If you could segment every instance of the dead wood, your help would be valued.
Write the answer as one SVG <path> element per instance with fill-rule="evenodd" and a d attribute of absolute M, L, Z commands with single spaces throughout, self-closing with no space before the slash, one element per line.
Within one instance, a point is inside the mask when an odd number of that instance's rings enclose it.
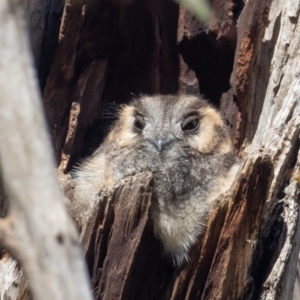
<path fill-rule="evenodd" d="M 20 1 L 5 1 L 0 3 L 0 85 L 1 89 L 0 108 L 0 149 L 1 171 L 5 193 L 9 202 L 9 209 L 7 215 L 0 222 L 0 236 L 1 244 L 8 250 L 11 255 L 19 261 L 27 277 L 32 294 L 35 299 L 91 299 L 85 268 L 76 230 L 68 216 L 63 202 L 64 198 L 56 178 L 54 161 L 52 155 L 50 143 L 46 130 L 46 125 L 41 105 L 41 99 L 35 77 L 27 32 L 25 27 L 23 6 Z M 21 295 L 28 296 L 22 277 L 22 273 L 5 253 L 0 261 L 5 265 L 2 271 L 1 278 L 5 278 L 5 273 L 9 276 L 2 287 L 1 296 L 20 300 Z M 10 289 L 20 282 L 16 293 L 16 289 Z M 12 277 L 15 272 L 16 279 Z"/>
<path fill-rule="evenodd" d="M 299 3 L 294 1 L 265 0 L 241 1 L 211 1 L 215 18 L 208 24 L 196 20 L 191 12 L 169 0 L 157 1 L 118 0 L 113 1 L 99 0 L 86 1 L 68 0 L 64 8 L 58 43 L 50 70 L 40 73 L 40 82 L 43 87 L 43 76 L 48 77 L 44 91 L 44 105 L 62 181 L 68 178 L 67 173 L 75 162 L 91 153 L 99 144 L 113 120 L 116 106 L 141 93 L 202 93 L 221 110 L 229 126 L 232 138 L 244 162 L 234 184 L 210 214 L 206 231 L 191 252 L 191 261 L 180 268 L 173 268 L 163 254 L 160 244 L 153 235 L 151 220 L 151 174 L 139 174 L 120 183 L 113 192 L 101 191 L 92 216 L 81 230 L 81 239 L 95 297 L 101 299 L 293 299 L 293 288 L 299 249 L 299 134 L 300 130 L 299 75 Z M 37 64 L 45 55 L 35 51 Z M 67 195 L 72 203 L 72 187 L 68 185 Z"/>
<path fill-rule="evenodd" d="M 191 261 L 180 268 L 173 268 L 170 262 L 164 257 L 159 243 L 153 235 L 150 213 L 151 216 L 151 174 L 142 174 L 126 179 L 111 193 L 103 191 L 100 195 L 90 220 L 81 234 L 83 247 L 90 270 L 91 279 L 96 299 L 229 299 L 257 299 L 263 290 L 266 278 L 276 260 L 276 256 L 287 241 L 281 239 L 280 235 L 274 238 L 274 222 L 281 223 L 276 225 L 277 230 L 285 231 L 283 218 L 277 204 L 274 209 L 277 217 L 273 214 L 266 216 L 268 194 L 271 184 L 274 179 L 274 173 L 271 157 L 263 153 L 256 152 L 242 166 L 238 180 L 227 194 L 222 196 L 209 217 L 206 232 L 199 240 L 199 244 L 192 249 Z M 289 222 L 295 230 L 298 218 L 292 218 Z M 277 251 L 271 255 L 270 250 L 270 239 Z M 294 182 L 291 188 L 298 198 L 298 193 Z M 280 273 L 281 278 L 286 278 L 286 269 Z M 292 229 L 291 233 L 293 241 L 295 233 Z M 281 293 L 281 289 L 272 292 Z M 277 219 L 282 217 L 282 223 Z"/>

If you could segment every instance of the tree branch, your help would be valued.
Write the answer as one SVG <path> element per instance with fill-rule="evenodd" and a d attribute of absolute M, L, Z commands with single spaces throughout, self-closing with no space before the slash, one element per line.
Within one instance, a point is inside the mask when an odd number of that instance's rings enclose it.
<path fill-rule="evenodd" d="M 4 187 L 10 203 L 9 214 L 1 223 L 1 238 L 12 255 L 19 260 L 28 278 L 32 293 L 35 299 L 91 299 L 84 263 L 75 228 L 68 216 L 63 201 L 63 196 L 56 178 L 54 162 L 41 105 L 41 101 L 33 68 L 28 39 L 24 24 L 24 15 L 22 1 L 13 0 L 5 0 L 0 2 L 0 85 L 1 92 L 0 105 L 0 156 Z"/>

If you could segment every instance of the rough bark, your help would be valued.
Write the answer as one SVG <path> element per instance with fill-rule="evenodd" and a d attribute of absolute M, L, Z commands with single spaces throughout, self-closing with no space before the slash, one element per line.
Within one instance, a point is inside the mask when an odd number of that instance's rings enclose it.
<path fill-rule="evenodd" d="M 67 213 L 64 203 L 64 198 L 59 186 L 56 176 L 49 138 L 46 131 L 46 126 L 29 46 L 28 36 L 25 27 L 23 7 L 19 1 L 5 1 L 0 2 L 0 63 L 1 67 L 0 76 L 1 97 L 0 102 L 0 149 L 1 171 L 4 189 L 9 201 L 9 211 L 5 218 L 0 220 L 0 235 L 1 243 L 20 263 L 27 277 L 32 294 L 35 299 L 91 299 L 85 266 L 76 231 Z M 3 297 L 18 299 L 22 296 L 28 297 L 28 291 L 24 292 L 22 276 L 16 280 L 9 277 L 15 272 L 19 272 L 16 266 L 11 262 L 6 264 L 3 272 L 7 273 L 8 277 L 1 293 Z M 17 284 L 21 280 L 17 295 L 12 288 L 10 280 Z M 8 254 L 4 254 L 0 262 L 4 262 Z M 7 270 L 8 265 L 15 270 Z"/>
<path fill-rule="evenodd" d="M 139 174 L 120 183 L 112 193 L 101 192 L 93 215 L 81 233 L 81 239 L 88 266 L 95 297 L 101 299 L 293 299 L 293 288 L 296 271 L 296 260 L 299 250 L 299 170 L 300 166 L 299 141 L 300 125 L 299 74 L 299 4 L 296 0 L 211 1 L 215 18 L 209 23 L 198 22 L 191 13 L 169 0 L 157 1 L 120 0 L 108 1 L 103 0 L 81 1 L 69 0 L 65 5 L 60 32 L 60 40 L 44 92 L 44 105 L 61 177 L 81 158 L 89 154 L 98 146 L 114 118 L 114 112 L 118 104 L 127 103 L 132 96 L 142 93 L 202 93 L 221 110 L 228 123 L 232 138 L 244 162 L 233 186 L 220 199 L 210 214 L 206 231 L 192 250 L 191 261 L 180 268 L 173 268 L 162 255 L 160 244 L 154 237 L 148 212 L 151 202 L 151 174 Z M 67 182 L 68 195 L 72 201 L 72 189 Z"/>
<path fill-rule="evenodd" d="M 155 240 L 151 229 L 150 213 L 149 212 L 151 202 L 152 190 L 152 178 L 151 174 L 139 174 L 121 182 L 111 195 L 106 195 L 102 194 L 97 205 L 91 220 L 86 229 L 82 234 L 82 243 L 90 269 L 91 279 L 95 294 L 95 299 L 152 299 L 160 295 L 162 288 L 159 286 L 164 286 L 167 279 L 166 272 L 166 263 L 162 264 L 157 268 L 150 267 L 161 263 L 160 246 L 157 240 Z"/>
<path fill-rule="evenodd" d="M 183 8 L 179 9 L 179 20 L 177 32 L 179 61 L 174 58 L 173 63 L 179 63 L 179 85 L 174 80 L 172 86 L 182 92 L 203 93 L 216 105 L 220 104 L 221 109 L 230 126 L 232 138 L 246 161 L 237 183 L 228 194 L 226 204 L 212 212 L 207 231 L 202 241 L 194 250 L 194 259 L 180 270 L 160 270 L 169 279 L 160 294 L 155 296 L 148 290 L 149 298 L 178 299 L 229 299 L 258 299 L 291 298 L 293 282 L 295 274 L 295 256 L 299 249 L 296 243 L 298 218 L 298 196 L 297 183 L 292 178 L 298 172 L 299 126 L 299 102 L 295 94 L 297 87 L 297 79 L 294 59 L 287 51 L 298 48 L 280 47 L 280 40 L 290 45 L 291 41 L 296 44 L 297 40 L 291 32 L 296 28 L 297 10 L 292 11 L 290 2 L 268 1 L 250 1 L 244 6 L 239 2 L 212 2 L 215 12 L 215 19 L 210 24 L 204 24 L 194 19 L 192 15 Z M 150 90 L 139 80 L 134 80 L 135 86 L 140 84 L 140 92 L 173 92 L 173 89 L 163 90 L 161 85 L 154 84 L 164 79 L 162 69 L 157 61 L 162 60 L 166 43 L 166 32 L 172 36 L 172 22 L 155 22 L 161 19 L 162 10 L 170 1 L 163 1 L 154 8 L 147 3 L 142 11 L 137 1 L 126 5 L 119 2 L 114 8 L 116 13 L 125 16 L 117 19 L 116 27 L 121 26 L 123 43 L 130 49 L 134 49 L 141 40 L 133 42 L 131 36 L 137 37 L 140 29 L 135 29 L 125 22 L 127 13 L 131 11 L 131 17 L 146 11 L 152 16 L 152 21 L 142 29 L 149 28 L 147 39 L 152 40 L 151 52 L 141 51 L 144 58 L 151 63 L 152 77 L 148 83 L 154 83 Z M 118 69 L 117 73 L 124 72 L 114 81 L 111 77 L 107 76 L 101 102 L 105 103 L 108 96 L 115 99 L 110 87 L 114 83 L 124 94 L 119 93 L 120 99 L 125 102 L 130 92 L 136 93 L 129 84 L 124 91 L 128 73 L 123 70 L 123 66 L 136 65 L 130 56 L 123 56 L 126 47 L 117 49 L 112 46 L 111 55 L 108 61 L 115 61 L 115 67 L 109 63 L 106 67 L 109 74 Z M 271 81 L 274 75 L 283 79 L 282 61 L 292 64 L 286 69 L 287 87 L 281 80 Z M 290 24 L 282 34 L 289 36 L 289 42 L 279 36 L 280 24 Z M 163 51 L 157 52 L 157 36 L 154 32 L 159 32 L 159 44 Z M 291 70 L 295 70 L 295 81 L 291 86 Z M 80 110 L 85 108 L 84 95 L 80 100 Z M 121 56 L 126 61 L 121 65 L 116 63 Z M 93 282 L 95 289 L 103 278 Z M 289 10 L 291 17 L 279 11 Z M 282 91 L 281 98 L 275 97 L 278 92 Z M 72 148 L 77 142 L 73 139 L 73 144 L 67 143 Z M 279 63 L 279 71 L 272 67 Z M 76 136 L 79 132 L 75 129 L 71 132 Z M 75 125 L 80 126 L 80 118 L 74 118 L 79 122 Z M 285 59 L 282 48 L 287 52 Z M 65 43 L 69 40 L 66 34 Z M 171 29 L 166 31 L 166 25 Z M 145 70 L 149 70 L 146 63 Z M 72 155 L 72 150 L 67 152 Z"/>
<path fill-rule="evenodd" d="M 64 2 L 63 0 L 23 0 L 26 14 L 26 20 L 27 20 L 31 46 L 36 68 L 38 75 L 41 89 L 43 89 L 45 85 L 50 69 L 58 43 L 58 36 L 61 18 Z"/>

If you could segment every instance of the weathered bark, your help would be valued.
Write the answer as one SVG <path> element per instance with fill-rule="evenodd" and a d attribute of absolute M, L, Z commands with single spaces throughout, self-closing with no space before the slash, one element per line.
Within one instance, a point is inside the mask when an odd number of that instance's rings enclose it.
<path fill-rule="evenodd" d="M 86 229 L 82 234 L 82 244 L 90 269 L 92 285 L 94 286 L 96 299 L 152 299 L 160 295 L 162 286 L 166 284 L 164 281 L 169 280 L 165 273 L 171 268 L 166 268 L 166 263 L 161 263 L 161 251 L 159 243 L 154 237 L 152 231 L 149 211 L 151 202 L 152 190 L 152 178 L 151 174 L 138 174 L 136 176 L 123 180 L 111 195 L 102 194 L 97 205 L 91 220 Z M 160 267 L 151 268 L 152 265 Z"/>
<path fill-rule="evenodd" d="M 9 201 L 9 210 L 7 216 L 0 220 L 0 235 L 1 243 L 20 263 L 28 279 L 31 292 L 35 299 L 91 299 L 83 258 L 75 228 L 68 216 L 64 203 L 64 199 L 56 177 L 51 149 L 36 79 L 34 75 L 33 62 L 29 48 L 29 41 L 25 27 L 23 7 L 19 1 L 6 0 L 0 2 L 0 87 L 1 91 L 0 108 L 0 150 L 1 172 L 5 192 Z M 1 296 L 19 300 L 21 296 L 28 297 L 28 291 L 24 293 L 24 284 L 21 277 L 17 278 L 21 280 L 17 296 L 10 283 L 18 284 L 18 280 L 10 277 L 13 271 L 19 271 L 13 263 L 9 262 L 2 271 L 8 275 L 6 283 L 2 287 Z M 4 262 L 8 254 L 4 254 L 0 262 Z M 8 270 L 6 266 L 10 266 L 14 270 Z M 1 273 L 2 278 L 6 275 Z"/>
<path fill-rule="evenodd" d="M 228 123 L 232 138 L 244 162 L 233 186 L 220 199 L 210 214 L 206 231 L 191 252 L 191 261 L 180 268 L 173 268 L 162 255 L 159 243 L 153 235 L 149 209 L 151 202 L 151 174 L 139 174 L 120 183 L 111 195 L 102 190 L 90 222 L 82 229 L 81 238 L 96 299 L 293 299 L 293 288 L 296 270 L 296 260 L 299 250 L 299 171 L 300 165 L 299 142 L 300 125 L 299 74 L 299 13 L 300 1 L 284 0 L 223 1 L 211 0 L 215 18 L 207 24 L 197 21 L 190 12 L 169 0 L 155 1 L 121 0 L 107 1 L 103 0 L 81 1 L 70 0 L 65 5 L 58 46 L 44 92 L 44 103 L 61 178 L 81 158 L 89 154 L 98 146 L 114 118 L 114 110 L 118 104 L 128 102 L 132 96 L 142 93 L 202 93 L 221 110 Z M 68 195 L 72 201 L 72 187 L 68 187 Z"/>
<path fill-rule="evenodd" d="M 64 4 L 64 0 L 23 0 L 25 8 L 32 51 L 40 83 L 40 87 L 43 89 L 45 85 L 58 43 L 58 36 L 60 25 L 60 21 Z"/>
<path fill-rule="evenodd" d="M 68 2 L 65 8 L 61 28 L 59 45 L 44 93 L 45 110 L 52 135 L 56 156 L 60 165 L 59 169 L 64 172 L 69 169 L 74 160 L 87 154 L 99 144 L 112 118 L 105 119 L 104 126 L 101 120 L 109 103 L 126 103 L 133 96 L 142 93 L 175 93 L 177 88 L 178 60 L 176 45 L 178 7 L 172 0 L 164 1 L 137 1 L 127 4 L 104 0 L 83 2 L 74 0 Z"/>
<path fill-rule="evenodd" d="M 29 291 L 28 283 L 24 276 L 23 271 L 15 260 L 4 250 L 2 250 L 0 262 L 0 282 L 1 284 L 0 299 L 24 300 L 28 300 L 32 298 Z"/>

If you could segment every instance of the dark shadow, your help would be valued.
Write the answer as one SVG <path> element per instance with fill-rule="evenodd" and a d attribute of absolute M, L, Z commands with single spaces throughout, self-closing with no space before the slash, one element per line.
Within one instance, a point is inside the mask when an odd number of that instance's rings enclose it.
<path fill-rule="evenodd" d="M 268 221 L 267 227 L 262 230 L 260 235 L 258 238 L 259 243 L 256 246 L 256 250 L 254 253 L 252 261 L 254 262 L 250 272 L 249 278 L 253 279 L 248 286 L 244 299 L 250 300 L 254 300 L 259 299 L 260 294 L 264 283 L 271 271 L 279 255 L 284 244 L 284 241 L 286 237 L 287 229 L 286 225 L 282 216 L 284 202 L 279 202 L 273 209 L 272 214 L 272 219 Z"/>
<path fill-rule="evenodd" d="M 194 70 L 199 81 L 200 93 L 205 95 L 211 102 L 217 106 L 219 106 L 222 93 L 228 91 L 230 87 L 230 77 L 233 67 L 235 47 L 229 39 L 221 38 L 219 40 L 214 32 L 202 32 L 195 37 L 189 40 L 186 36 L 179 44 L 179 51 L 187 65 L 193 70 Z"/>

